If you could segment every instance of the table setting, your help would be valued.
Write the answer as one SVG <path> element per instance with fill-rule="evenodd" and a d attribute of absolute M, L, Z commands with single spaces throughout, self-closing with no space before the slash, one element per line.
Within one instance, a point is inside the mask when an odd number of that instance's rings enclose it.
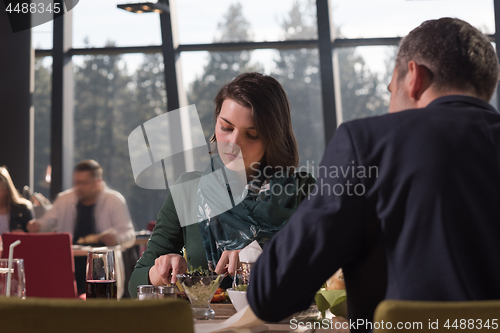
<path fill-rule="evenodd" d="M 246 288 L 248 284 L 252 266 L 262 252 L 261 248 L 258 243 L 254 241 L 242 250 L 239 255 L 242 267 L 234 277 L 233 286 L 226 291 L 233 306 L 232 310 L 229 304 L 207 304 L 213 314 L 205 320 L 201 317 L 196 315 L 196 309 L 193 313 L 196 319 L 195 328 L 195 333 L 235 332 L 245 333 L 262 332 L 314 332 L 318 331 L 325 332 L 349 332 L 348 328 L 343 330 L 341 323 L 348 322 L 344 317 L 336 316 L 335 313 L 346 316 L 346 299 L 345 290 L 330 290 L 323 288 L 318 292 L 315 298 L 317 305 L 313 305 L 308 309 L 283 320 L 278 323 L 267 323 L 259 319 L 253 312 L 246 299 Z"/>
<path fill-rule="evenodd" d="M 177 274 L 177 285 L 157 286 L 142 285 L 138 287 L 138 301 L 165 298 L 177 299 L 179 295 L 187 298 L 191 305 L 195 333 L 206 333 L 227 332 L 242 333 L 265 332 L 349 332 L 348 326 L 345 289 L 328 290 L 329 285 L 340 282 L 338 271 L 316 294 L 315 303 L 309 309 L 293 315 L 277 323 L 268 323 L 261 320 L 253 313 L 246 298 L 246 288 L 250 280 L 251 269 L 262 250 L 257 242 L 253 242 L 240 252 L 241 267 L 234 277 L 232 287 L 224 291 L 218 287 L 226 274 L 219 275 L 209 271 L 195 270 L 189 273 Z M 117 251 L 106 247 L 96 248 L 75 245 L 76 250 L 86 252 L 87 259 L 86 282 L 87 280 L 86 299 L 119 299 L 118 278 Z M 0 291 L 2 295 L 20 298 L 25 298 L 24 268 L 22 259 L 13 259 L 14 247 L 18 245 L 19 241 L 11 245 L 9 259 L 0 260 Z M 214 297 L 216 293 L 223 298 Z"/>

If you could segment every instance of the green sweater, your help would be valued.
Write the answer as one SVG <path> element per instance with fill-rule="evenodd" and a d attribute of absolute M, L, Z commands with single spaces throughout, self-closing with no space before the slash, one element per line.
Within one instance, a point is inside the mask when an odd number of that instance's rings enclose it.
<path fill-rule="evenodd" d="M 147 248 L 144 252 L 142 257 L 138 261 L 132 274 L 128 286 L 131 297 L 137 298 L 137 287 L 140 285 L 148 285 L 152 283 L 149 280 L 149 270 L 154 265 L 157 258 L 163 255 L 171 253 L 182 254 L 182 249 L 185 248 L 188 268 L 192 267 L 196 268 L 201 266 L 204 269 L 208 269 L 207 259 L 200 232 L 198 222 L 184 227 L 181 226 L 171 193 L 169 193 L 159 213 L 155 228 L 147 244 Z M 179 182 L 184 182 L 199 178 L 203 172 L 190 172 L 184 174 L 180 177 Z M 305 185 L 314 184 L 315 180 L 312 175 L 308 174 L 300 176 L 300 185 Z M 299 193 L 297 201 L 299 203 L 307 196 Z M 309 187 L 305 186 L 306 193 L 308 193 Z"/>
<path fill-rule="evenodd" d="M 137 286 L 151 284 L 149 280 L 149 270 L 154 265 L 157 258 L 165 254 L 174 253 L 182 255 L 182 249 L 185 248 L 188 267 L 200 267 L 208 269 L 206 256 L 198 225 L 197 223 L 189 225 L 185 227 L 181 227 L 177 213 L 171 193 L 169 193 L 158 215 L 156 225 L 150 238 L 147 244 L 147 248 L 144 252 L 142 257 L 138 261 L 132 274 L 128 286 L 131 297 L 137 298 Z M 199 178 L 202 172 L 191 172 L 181 175 L 181 181 L 186 181 L 192 179 Z"/>

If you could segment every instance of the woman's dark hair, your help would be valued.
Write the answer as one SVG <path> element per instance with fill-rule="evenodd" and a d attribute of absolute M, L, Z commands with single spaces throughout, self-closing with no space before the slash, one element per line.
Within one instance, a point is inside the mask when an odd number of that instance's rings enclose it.
<path fill-rule="evenodd" d="M 292 129 L 291 114 L 289 102 L 288 98 L 283 88 L 279 82 L 271 76 L 253 72 L 241 74 L 221 88 L 214 100 L 216 106 L 214 116 L 215 124 L 221 111 L 222 105 L 226 99 L 230 99 L 245 107 L 250 108 L 253 112 L 254 122 L 256 130 L 266 149 L 262 162 L 264 166 L 288 168 L 289 167 L 297 167 L 299 158 L 298 153 L 298 146 Z M 216 141 L 215 134 L 211 137 L 211 143 Z"/>
<path fill-rule="evenodd" d="M 469 92 L 486 101 L 491 99 L 499 79 L 499 68 L 498 59 L 494 49 L 487 37 L 477 29 L 466 22 L 455 18 L 442 18 L 440 19 L 426 21 L 412 31 L 401 41 L 399 50 L 396 59 L 396 67 L 398 71 L 398 81 L 402 80 L 407 74 L 407 63 L 412 60 L 419 64 L 427 67 L 432 74 L 432 79 L 436 89 L 444 91 L 454 89 Z"/>
<path fill-rule="evenodd" d="M 31 202 L 23 198 L 16 189 L 11 178 L 10 174 L 5 166 L 0 166 L 0 184 L 3 184 L 6 188 L 9 195 L 7 198 L 7 205 L 15 204 L 19 206 L 23 205 L 27 207 L 28 209 L 32 209 L 32 205 Z"/>

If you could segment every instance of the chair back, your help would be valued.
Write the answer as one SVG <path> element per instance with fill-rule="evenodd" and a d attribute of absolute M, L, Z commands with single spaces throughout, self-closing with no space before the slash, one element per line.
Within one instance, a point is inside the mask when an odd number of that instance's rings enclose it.
<path fill-rule="evenodd" d="M 153 231 L 156 224 L 156 221 L 150 221 L 147 226 L 147 230 L 149 231 Z"/>
<path fill-rule="evenodd" d="M 115 332 L 126 333 L 149 332 L 194 333 L 192 311 L 188 302 L 184 300 L 162 299 L 143 301 L 137 301 L 126 299 L 120 301 L 112 300 L 92 300 L 86 301 L 62 299 L 28 298 L 24 300 L 12 298 L 0 298 L 0 320 L 2 332 L 45 333 L 62 333 Z"/>
<path fill-rule="evenodd" d="M 471 331 L 478 331 L 482 330 L 491 332 L 493 328 L 500 329 L 500 300 L 471 301 L 449 302 L 427 301 L 413 301 L 385 300 L 378 305 L 375 312 L 373 323 L 374 327 L 373 332 L 377 333 L 394 332 L 397 328 L 398 323 L 402 323 L 403 329 L 417 331 L 444 332 L 468 330 Z M 387 323 L 391 323 L 392 328 L 387 327 Z M 384 328 L 380 323 L 384 322 Z"/>
<path fill-rule="evenodd" d="M 21 240 L 20 244 L 14 248 L 14 258 L 24 259 L 26 286 L 26 297 L 75 298 L 77 297 L 71 233 L 43 233 L 37 234 L 15 233 L 5 233 L 2 235 L 4 251 L 2 253 L 3 258 L 8 258 L 11 244 L 17 240 Z"/>

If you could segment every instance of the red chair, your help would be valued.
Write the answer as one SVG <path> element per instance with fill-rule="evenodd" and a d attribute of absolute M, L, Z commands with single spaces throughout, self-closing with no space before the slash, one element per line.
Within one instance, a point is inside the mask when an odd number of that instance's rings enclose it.
<path fill-rule="evenodd" d="M 17 240 L 21 240 L 20 244 L 14 248 L 14 258 L 24 259 L 26 286 L 26 297 L 74 298 L 78 298 L 76 285 L 71 233 L 43 233 L 37 234 L 15 233 L 5 233 L 2 235 L 3 247 L 2 258 L 8 258 L 11 244 Z"/>
<path fill-rule="evenodd" d="M 156 224 L 156 221 L 150 221 L 147 226 L 147 230 L 149 231 L 153 231 Z"/>
<path fill-rule="evenodd" d="M 140 246 L 139 244 L 138 256 L 141 257 L 143 256 L 143 254 L 147 247 L 146 244 L 141 244 Z M 152 232 L 153 231 L 156 224 L 156 221 L 149 221 L 147 225 L 147 230 Z"/>

